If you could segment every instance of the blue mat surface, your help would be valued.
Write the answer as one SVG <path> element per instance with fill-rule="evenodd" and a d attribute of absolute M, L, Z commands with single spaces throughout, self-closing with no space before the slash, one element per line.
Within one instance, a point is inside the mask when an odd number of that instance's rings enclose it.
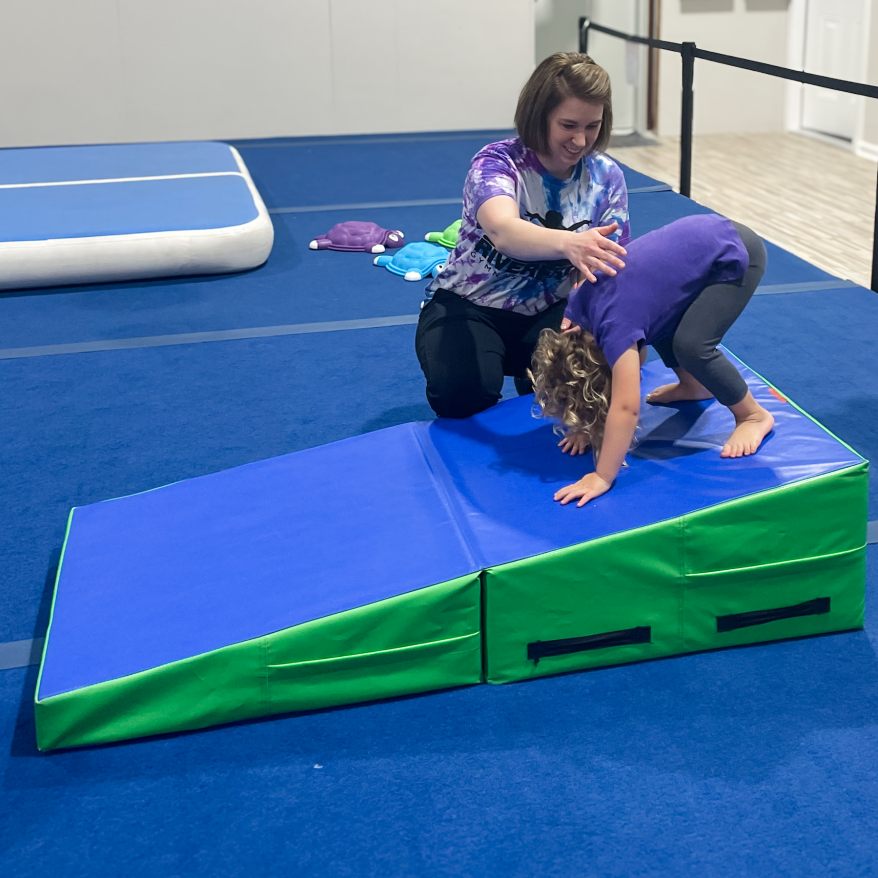
<path fill-rule="evenodd" d="M 716 402 L 663 407 L 643 405 L 635 448 L 611 491 L 570 516 L 572 509 L 552 502 L 553 492 L 594 468 L 589 456 L 573 458 L 556 452 L 556 438 L 544 421 L 526 418 L 530 397 L 512 400 L 465 421 L 437 420 L 430 427 L 430 439 L 447 471 L 460 509 L 457 516 L 468 524 L 468 540 L 484 568 L 681 516 L 694 511 L 858 463 L 859 457 L 775 394 L 745 367 L 738 364 L 756 399 L 775 416 L 776 426 L 755 456 L 728 461 L 719 457 L 719 450 L 735 425 L 728 411 Z M 643 370 L 643 393 L 673 379 L 673 373 L 655 360 Z"/>
<path fill-rule="evenodd" d="M 406 424 L 131 496 L 73 510 L 54 607 L 40 689 L 41 698 L 134 673 L 396 596 L 474 571 L 475 566 L 442 491 L 425 464 L 419 425 Z"/>
<path fill-rule="evenodd" d="M 553 492 L 591 469 L 591 460 L 560 454 L 549 422 L 531 417 L 531 396 L 508 401 L 470 419 L 407 424 L 138 494 L 74 509 L 64 551 L 38 697 L 42 698 L 170 663 L 505 563 L 685 515 L 697 510 L 858 464 L 861 459 L 808 418 L 778 398 L 744 368 L 755 397 L 776 417 L 776 431 L 754 457 L 723 461 L 718 452 L 734 424 L 726 409 L 715 403 L 644 409 L 637 448 L 612 491 L 583 510 L 554 503 Z M 644 392 L 668 380 L 672 373 L 656 362 L 644 371 Z"/>
<path fill-rule="evenodd" d="M 232 148 L 220 142 L 183 142 L 0 150 L 0 291 L 16 290 L 135 279 L 221 273 L 261 266 L 271 251 L 274 231 L 260 198 Z"/>
<path fill-rule="evenodd" d="M 0 241 L 32 241 L 198 230 L 222 229 L 251 222 L 259 216 L 248 185 L 242 177 L 236 175 L 195 177 L 176 179 L 152 179 L 124 182 L 0 189 Z"/>
<path fill-rule="evenodd" d="M 225 143 L 202 141 L 180 141 L 163 143 L 95 145 L 89 146 L 0 149 L 0 185 L 116 179 L 168 175 L 187 175 L 203 173 L 239 173 L 238 165 Z"/>

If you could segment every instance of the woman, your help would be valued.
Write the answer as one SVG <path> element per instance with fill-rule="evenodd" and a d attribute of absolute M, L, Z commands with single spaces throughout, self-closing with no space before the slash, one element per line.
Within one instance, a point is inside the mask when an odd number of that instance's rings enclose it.
<path fill-rule="evenodd" d="M 464 186 L 462 224 L 458 242 L 444 269 L 430 285 L 417 327 L 416 352 L 427 381 L 427 400 L 439 416 L 464 418 L 489 407 L 500 399 L 504 375 L 514 375 L 519 392 L 531 391 L 526 374 L 540 330 L 560 327 L 566 299 L 578 274 L 593 284 L 598 273 L 613 275 L 624 267 L 625 244 L 629 237 L 627 192 L 621 168 L 603 153 L 610 136 L 612 117 L 610 80 L 605 70 L 580 53 L 558 53 L 541 62 L 522 89 L 514 117 L 518 137 L 487 145 L 474 157 Z"/>

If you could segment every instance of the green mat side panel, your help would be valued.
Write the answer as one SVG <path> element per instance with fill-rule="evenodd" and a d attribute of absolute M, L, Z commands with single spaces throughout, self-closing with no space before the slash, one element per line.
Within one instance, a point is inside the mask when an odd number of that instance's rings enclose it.
<path fill-rule="evenodd" d="M 476 573 L 139 673 L 35 701 L 37 741 L 40 750 L 87 745 L 199 728 L 286 712 L 309 710 L 476 683 L 482 680 L 480 577 Z"/>
<path fill-rule="evenodd" d="M 733 501 L 668 521 L 490 569 L 485 574 L 483 633 L 487 682 L 498 683 L 710 649 L 861 628 L 864 613 L 868 467 L 865 463 Z M 586 507 L 571 514 L 589 514 Z"/>
<path fill-rule="evenodd" d="M 815 479 L 796 483 L 777 491 L 744 499 L 738 511 L 721 505 L 684 521 L 684 581 L 683 618 L 688 650 L 707 649 L 862 628 L 864 623 L 868 489 L 868 464 L 863 464 Z"/>

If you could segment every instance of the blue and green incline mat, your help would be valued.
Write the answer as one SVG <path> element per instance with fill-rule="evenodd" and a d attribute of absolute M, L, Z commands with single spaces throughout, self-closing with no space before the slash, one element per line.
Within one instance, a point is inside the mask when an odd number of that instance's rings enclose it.
<path fill-rule="evenodd" d="M 864 608 L 867 462 L 742 364 L 754 396 L 776 417 L 776 428 L 754 457 L 723 461 L 717 453 L 731 426 L 728 411 L 713 402 L 643 409 L 637 445 L 612 491 L 582 509 L 553 503 L 554 490 L 580 477 L 590 461 L 560 454 L 549 423 L 531 417 L 531 398 L 513 399 L 470 419 L 407 424 L 72 510 L 58 574 L 35 700 L 38 743 L 41 750 L 101 743 L 483 682 L 498 683 L 709 649 L 861 628 Z M 660 364 L 644 369 L 644 392 L 668 378 Z"/>

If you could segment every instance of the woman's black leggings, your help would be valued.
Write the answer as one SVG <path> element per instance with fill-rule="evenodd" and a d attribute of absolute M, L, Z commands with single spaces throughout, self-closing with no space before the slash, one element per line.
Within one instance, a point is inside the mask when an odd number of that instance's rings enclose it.
<path fill-rule="evenodd" d="M 666 366 L 686 370 L 711 392 L 722 405 L 731 406 L 741 401 L 747 393 L 747 385 L 736 368 L 716 347 L 738 317 L 752 296 L 764 272 L 766 263 L 766 250 L 760 238 L 746 226 L 734 224 L 749 254 L 749 265 L 740 283 L 714 284 L 704 288 L 687 309 L 670 339 L 653 344 Z"/>
<path fill-rule="evenodd" d="M 435 414 L 443 417 L 464 418 L 488 408 L 500 400 L 505 375 L 515 376 L 518 392 L 529 392 L 531 388 L 525 376 L 540 332 L 544 327 L 559 330 L 567 299 L 557 302 L 545 311 L 533 316 L 476 305 L 451 292 L 439 289 L 421 311 L 416 334 L 416 353 L 426 379 L 426 397 Z"/>

